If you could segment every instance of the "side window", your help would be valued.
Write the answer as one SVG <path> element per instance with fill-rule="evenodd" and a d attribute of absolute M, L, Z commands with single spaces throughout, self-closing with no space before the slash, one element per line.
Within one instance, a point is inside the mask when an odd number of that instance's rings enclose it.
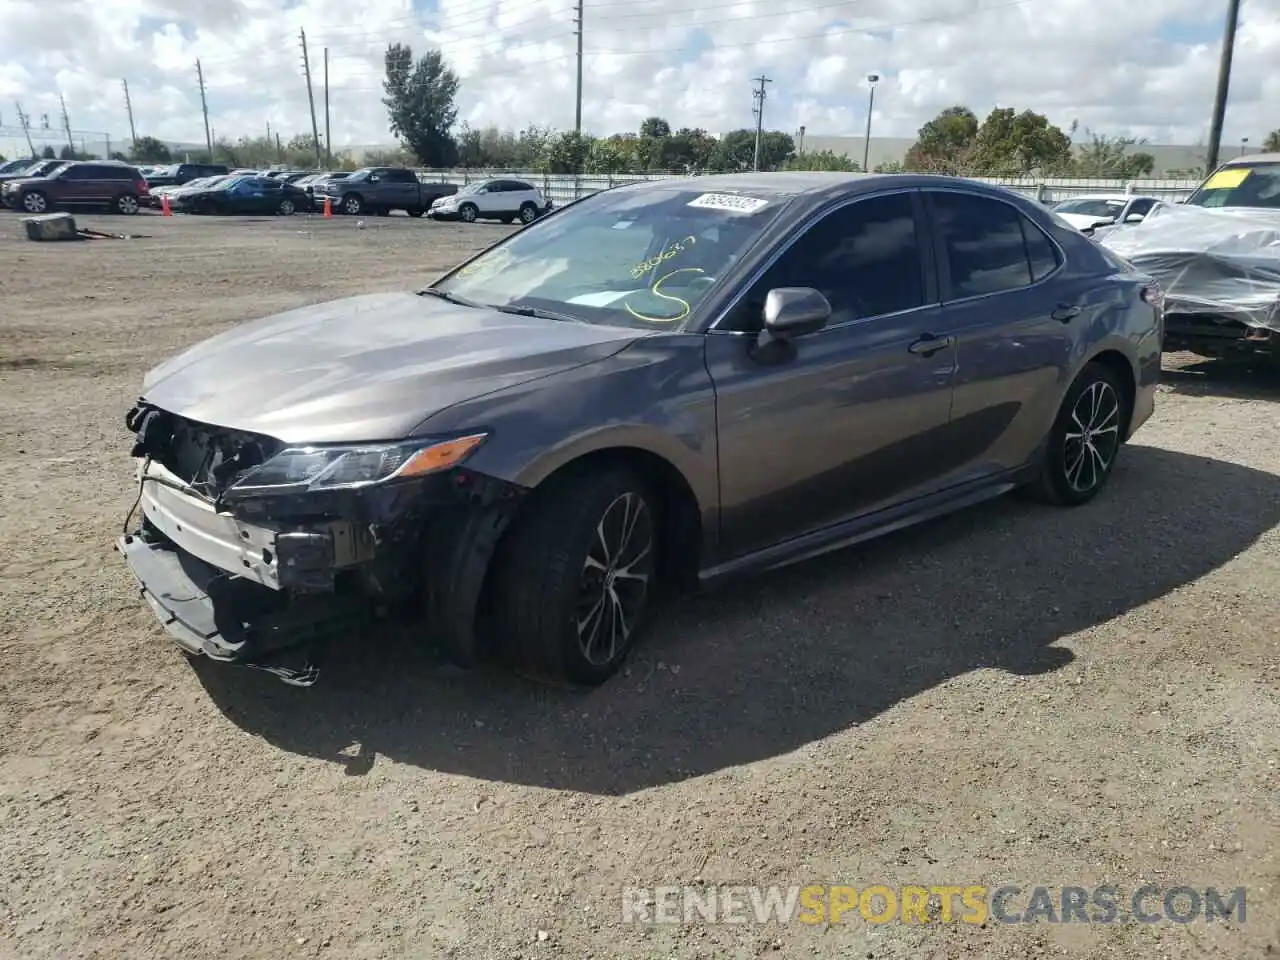
<path fill-rule="evenodd" d="M 411 183 L 417 179 L 412 172 L 406 169 L 397 169 L 389 171 L 386 178 L 389 182 L 402 183 Z"/>
<path fill-rule="evenodd" d="M 1019 216 L 1025 244 L 1027 259 L 1030 267 L 1032 280 L 1039 281 L 1056 270 L 1060 262 L 1057 248 L 1038 226 L 1025 217 Z"/>
<path fill-rule="evenodd" d="M 1021 226 L 1021 216 L 1013 206 L 997 200 L 970 194 L 938 191 L 930 194 L 945 245 L 954 299 L 1012 290 L 1032 283 L 1031 269 Z"/>
<path fill-rule="evenodd" d="M 1144 216 L 1149 213 L 1154 204 L 1153 200 L 1149 198 L 1142 198 L 1144 199 L 1135 200 L 1130 207 L 1127 216 L 1138 215 Z"/>
<path fill-rule="evenodd" d="M 764 302 L 769 290 L 780 287 L 813 287 L 821 292 L 832 305 L 831 325 L 888 314 L 924 305 L 923 261 L 910 194 L 900 193 L 859 200 L 830 214 L 806 231 L 770 268 L 725 321 L 727 330 L 756 330 L 761 327 Z"/>
<path fill-rule="evenodd" d="M 111 167 L 110 170 L 109 178 L 114 180 L 125 181 L 133 181 L 141 178 L 133 169 L 126 167 Z"/>
<path fill-rule="evenodd" d="M 532 192 L 534 188 L 528 183 L 517 181 L 511 181 L 509 184 L 509 189 L 515 192 Z"/>
<path fill-rule="evenodd" d="M 85 167 L 75 166 L 64 168 L 59 177 L 59 179 L 66 181 L 69 180 L 78 180 L 87 179 L 84 175 Z"/>

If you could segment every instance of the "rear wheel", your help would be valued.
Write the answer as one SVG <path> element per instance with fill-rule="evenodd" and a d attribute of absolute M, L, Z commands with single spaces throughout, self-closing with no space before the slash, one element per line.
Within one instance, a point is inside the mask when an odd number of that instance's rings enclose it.
<path fill-rule="evenodd" d="M 1038 499 L 1057 504 L 1075 506 L 1091 501 L 1102 490 L 1110 476 L 1122 445 L 1129 414 L 1126 393 L 1114 372 L 1102 363 L 1090 363 L 1081 373 L 1068 391 L 1047 440 L 1045 460 L 1040 476 L 1027 490 Z"/>
<path fill-rule="evenodd" d="M 616 467 L 566 478 L 528 504 L 529 514 L 517 518 L 500 548 L 493 584 L 496 627 L 508 658 L 518 669 L 541 678 L 583 685 L 600 685 L 620 667 L 648 617 L 658 550 L 657 503 L 646 485 L 630 469 Z"/>
<path fill-rule="evenodd" d="M 530 224 L 536 219 L 538 214 L 537 207 L 532 203 L 527 202 L 521 205 L 519 212 L 519 217 L 522 223 L 526 224 Z"/>
<path fill-rule="evenodd" d="M 123 215 L 133 215 L 138 214 L 140 205 L 137 196 L 133 194 L 126 193 L 118 196 L 115 200 L 113 206 L 116 211 Z"/>
<path fill-rule="evenodd" d="M 282 200 L 279 206 L 278 211 L 279 214 L 285 216 L 290 216 L 294 214 L 296 210 L 295 204 L 293 200 L 287 198 Z"/>

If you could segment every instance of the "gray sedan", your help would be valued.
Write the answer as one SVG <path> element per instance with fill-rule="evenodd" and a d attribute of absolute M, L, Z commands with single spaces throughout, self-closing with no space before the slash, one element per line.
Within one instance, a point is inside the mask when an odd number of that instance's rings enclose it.
<path fill-rule="evenodd" d="M 1102 492 L 1124 443 L 1152 414 L 1160 364 L 1162 294 L 1157 284 L 1027 199 L 994 186 L 937 176 L 794 173 L 702 177 L 633 184 L 589 196 L 499 242 L 418 293 L 371 294 L 295 310 L 228 330 L 151 370 L 127 422 L 136 435 L 140 522 L 117 543 L 167 632 L 187 653 L 267 669 L 293 684 L 314 682 L 324 645 L 353 634 L 373 610 L 411 610 L 423 634 L 465 665 L 493 654 L 536 676 L 586 685 L 602 683 L 624 662 L 662 590 L 790 563 L 1019 489 L 1056 504 L 1080 507 Z"/>

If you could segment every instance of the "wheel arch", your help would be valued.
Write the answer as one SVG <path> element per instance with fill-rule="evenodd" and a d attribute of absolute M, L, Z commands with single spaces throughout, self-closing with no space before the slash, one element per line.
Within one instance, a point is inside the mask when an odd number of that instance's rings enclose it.
<path fill-rule="evenodd" d="M 619 443 L 595 447 L 578 453 L 539 475 L 517 511 L 515 522 L 524 511 L 535 509 L 540 498 L 564 483 L 603 468 L 621 466 L 635 473 L 657 498 L 660 515 L 660 576 L 671 582 L 686 585 L 696 580 L 702 554 L 704 535 L 703 505 L 689 480 L 672 460 L 646 447 Z"/>
<path fill-rule="evenodd" d="M 1133 363 L 1122 351 L 1112 348 L 1104 348 L 1089 358 L 1089 363 L 1103 366 L 1116 376 L 1122 390 L 1125 403 L 1125 417 L 1121 436 L 1127 438 L 1137 395 L 1137 384 L 1138 376 Z"/>

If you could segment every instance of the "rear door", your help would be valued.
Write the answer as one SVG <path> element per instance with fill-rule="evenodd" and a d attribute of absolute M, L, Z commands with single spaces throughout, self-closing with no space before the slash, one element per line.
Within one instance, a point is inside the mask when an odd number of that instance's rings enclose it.
<path fill-rule="evenodd" d="M 956 339 L 956 370 L 951 429 L 954 456 L 964 462 L 961 482 L 988 476 L 1026 464 L 1049 430 L 1071 365 L 1076 331 L 1090 320 L 1085 283 L 1063 279 L 1065 256 L 1056 243 L 1010 202 L 956 188 L 924 190 L 927 208 L 934 226 L 945 326 Z"/>
<path fill-rule="evenodd" d="M 402 168 L 394 168 L 385 172 L 383 185 L 379 194 L 381 205 L 389 208 L 406 210 L 417 208 L 420 202 L 420 193 L 419 182 L 413 171 Z"/>

